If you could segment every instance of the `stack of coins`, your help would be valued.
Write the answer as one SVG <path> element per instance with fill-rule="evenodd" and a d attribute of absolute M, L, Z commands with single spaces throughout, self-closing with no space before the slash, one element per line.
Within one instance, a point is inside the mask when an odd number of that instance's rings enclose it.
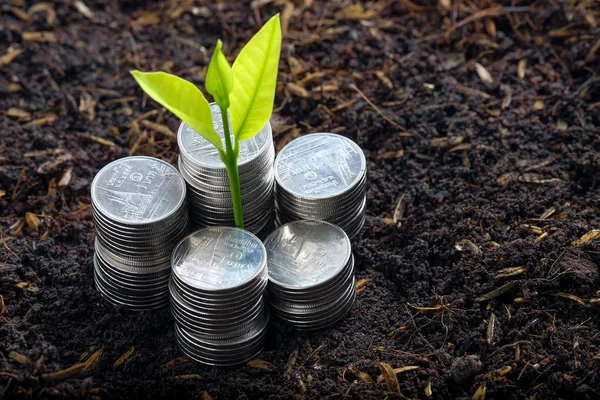
<path fill-rule="evenodd" d="M 313 330 L 327 328 L 340 320 L 350 311 L 355 299 L 354 260 L 349 239 L 343 230 L 337 226 L 326 222 L 305 220 L 292 222 L 278 228 L 267 237 L 264 243 L 267 251 L 269 281 L 268 288 L 269 300 L 273 314 L 300 329 Z"/>
<path fill-rule="evenodd" d="M 186 235 L 188 218 L 186 203 L 186 187 L 183 178 L 176 169 L 164 161 L 149 157 L 136 156 L 119 159 L 105 166 L 93 180 L 91 190 L 93 217 L 96 229 L 96 238 L 94 260 L 95 283 L 100 293 L 112 304 L 133 310 L 144 310 L 158 308 L 169 304 L 168 285 L 170 270 L 170 258 L 173 247 Z"/>
<path fill-rule="evenodd" d="M 275 162 L 276 195 L 277 207 L 277 221 L 279 225 L 296 220 L 321 220 L 330 222 L 340 226 L 351 239 L 359 232 L 364 224 L 364 213 L 366 201 L 366 159 L 360 147 L 351 140 L 339 135 L 327 133 L 316 133 L 303 136 L 289 143 L 280 151 Z"/>
<path fill-rule="evenodd" d="M 220 157 L 217 149 L 187 124 L 182 122 L 178 132 L 178 143 L 180 151 L 179 168 L 188 186 L 188 199 L 191 219 L 195 228 L 220 225 L 225 226 L 235 226 L 229 180 L 225 166 Z M 274 185 L 273 168 L 274 154 L 271 126 L 268 122 L 263 129 L 253 138 L 239 142 L 239 156 L 238 163 L 245 228 L 263 238 L 272 228 L 274 212 L 273 191 Z M 221 116 L 217 106 L 212 104 L 214 126 L 224 142 L 224 133 Z"/>
<path fill-rule="evenodd" d="M 268 279 L 266 250 L 260 240 L 248 231 L 229 227 L 209 227 L 197 231 L 183 239 L 174 249 L 172 259 L 172 274 L 169 287 L 171 295 L 171 310 L 175 320 L 177 341 L 185 354 L 196 361 L 211 365 L 235 365 L 253 358 L 263 347 L 269 316 L 264 297 Z"/>

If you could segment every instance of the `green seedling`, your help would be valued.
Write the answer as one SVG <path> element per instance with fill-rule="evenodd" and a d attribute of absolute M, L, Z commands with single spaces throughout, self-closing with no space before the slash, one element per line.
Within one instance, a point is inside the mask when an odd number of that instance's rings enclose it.
<path fill-rule="evenodd" d="M 222 42 L 218 41 L 206 74 L 206 89 L 218 106 L 222 117 L 224 132 L 224 146 L 219 135 L 215 130 L 210 106 L 203 94 L 194 84 L 176 76 L 162 72 L 145 73 L 136 70 L 131 73 L 144 92 L 186 123 L 218 149 L 221 158 L 226 168 L 229 179 L 236 226 L 244 229 L 244 223 L 238 167 L 239 147 L 240 141 L 249 139 L 256 135 L 267 123 L 272 113 L 275 94 L 281 43 L 281 32 L 279 15 L 274 15 L 242 49 L 231 67 L 222 51 Z"/>

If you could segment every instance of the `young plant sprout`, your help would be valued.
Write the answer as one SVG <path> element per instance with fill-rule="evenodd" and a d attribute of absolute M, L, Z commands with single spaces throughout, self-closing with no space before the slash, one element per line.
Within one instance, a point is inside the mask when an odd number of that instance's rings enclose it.
<path fill-rule="evenodd" d="M 219 134 L 215 131 L 210 105 L 200 90 L 192 83 L 176 76 L 162 72 L 154 72 L 146 73 L 135 70 L 130 72 L 144 92 L 178 117 L 217 148 L 221 159 L 226 167 L 230 185 L 236 227 L 244 228 L 244 223 L 238 167 L 239 141 L 251 139 L 262 129 L 270 118 L 273 108 L 281 44 L 281 32 L 279 16 L 275 14 L 243 48 L 231 67 L 222 51 L 222 42 L 218 41 L 206 74 L 206 89 L 218 106 L 222 117 L 224 133 L 224 147 Z"/>

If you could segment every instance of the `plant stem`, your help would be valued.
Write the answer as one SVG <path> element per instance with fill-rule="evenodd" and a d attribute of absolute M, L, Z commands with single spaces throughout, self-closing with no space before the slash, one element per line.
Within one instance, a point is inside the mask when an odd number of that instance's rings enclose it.
<path fill-rule="evenodd" d="M 221 160 L 224 162 L 229 177 L 231 194 L 234 214 L 235 223 L 238 228 L 243 229 L 244 227 L 244 223 L 240 183 L 238 165 L 238 158 L 239 152 L 232 145 L 227 109 L 219 106 L 222 117 L 225 141 L 225 151 L 220 151 Z"/>

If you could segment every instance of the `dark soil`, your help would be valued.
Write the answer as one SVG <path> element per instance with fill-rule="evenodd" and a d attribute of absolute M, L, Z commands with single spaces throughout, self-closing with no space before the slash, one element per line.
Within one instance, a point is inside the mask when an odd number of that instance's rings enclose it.
<path fill-rule="evenodd" d="M 36 4 L 27 0 L 2 0 L 0 14 L 0 397 L 33 399 L 70 397 L 131 398 L 399 398 L 392 382 L 378 381 L 381 361 L 394 368 L 411 367 L 397 375 L 402 395 L 411 398 L 600 398 L 600 238 L 591 230 L 600 228 L 600 4 L 591 0 L 505 2 L 452 0 L 367 2 L 361 11 L 356 0 L 255 1 L 255 7 L 235 1 L 146 2 L 108 0 L 60 1 Z M 205 68 L 216 40 L 222 37 L 227 54 L 236 55 L 242 44 L 276 11 L 289 21 L 280 64 L 280 83 L 273 120 L 277 148 L 301 134 L 320 131 L 337 132 L 358 141 L 369 159 L 367 223 L 360 237 L 353 241 L 361 293 L 351 314 L 334 328 L 319 333 L 299 333 L 279 323 L 272 323 L 266 348 L 258 357 L 270 368 L 215 369 L 189 362 L 176 347 L 169 310 L 137 314 L 111 308 L 94 289 L 92 259 L 94 228 L 91 220 L 89 190 L 93 175 L 110 161 L 131 154 L 153 155 L 174 162 L 178 154 L 173 134 L 179 121 L 144 96 L 128 73 L 130 69 L 167 70 L 202 85 Z M 402 195 L 407 207 L 398 224 L 391 219 Z"/>

